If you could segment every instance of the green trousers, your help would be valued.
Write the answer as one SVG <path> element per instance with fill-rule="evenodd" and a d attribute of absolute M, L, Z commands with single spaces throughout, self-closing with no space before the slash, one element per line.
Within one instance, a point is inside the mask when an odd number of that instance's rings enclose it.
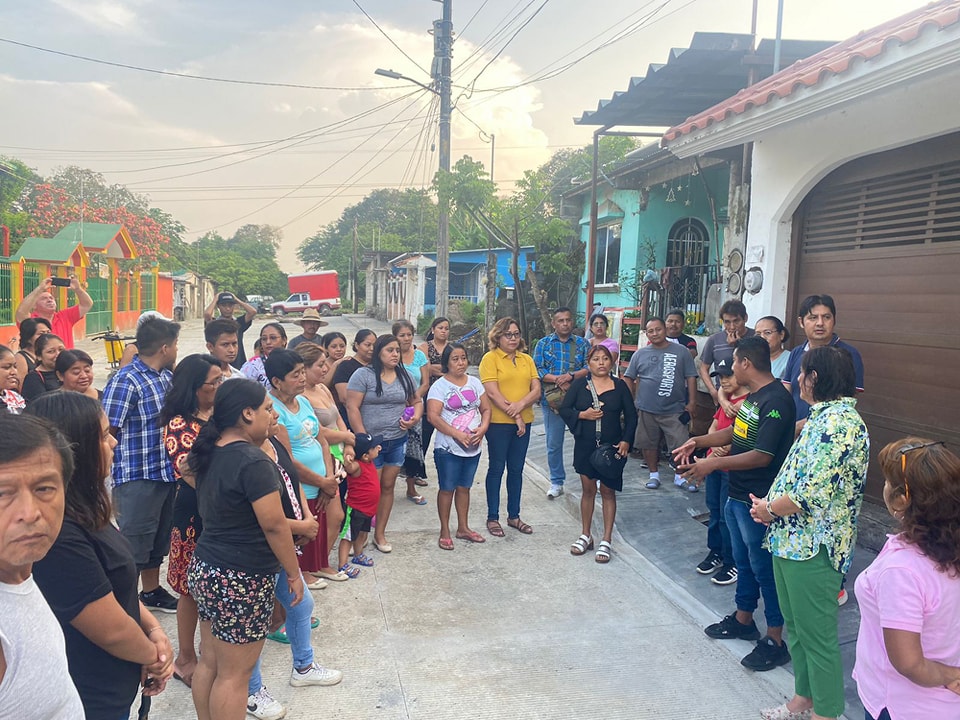
<path fill-rule="evenodd" d="M 838 598 L 843 575 L 832 566 L 825 548 L 821 547 L 817 555 L 806 561 L 791 560 L 773 556 L 773 568 L 777 592 L 787 631 L 787 643 L 791 656 L 795 679 L 795 691 L 797 695 L 812 699 L 814 712 L 824 717 L 837 718 L 844 712 L 844 682 L 837 628 Z"/>

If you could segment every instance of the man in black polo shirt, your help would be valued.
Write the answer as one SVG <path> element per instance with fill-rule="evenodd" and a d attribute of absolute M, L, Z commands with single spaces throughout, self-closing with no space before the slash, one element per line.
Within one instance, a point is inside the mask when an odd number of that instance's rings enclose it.
<path fill-rule="evenodd" d="M 691 439 L 673 452 L 684 478 L 700 483 L 711 471 L 729 472 L 729 497 L 724 511 L 738 573 L 735 599 L 736 611 L 706 628 L 705 632 L 710 638 L 758 640 L 756 648 L 741 661 L 745 667 L 758 671 L 770 670 L 789 661 L 790 657 L 782 638 L 783 622 L 774 581 L 771 554 L 762 545 L 766 528 L 750 516 L 751 494 L 761 497 L 766 494 L 787 455 L 794 438 L 795 405 L 790 394 L 771 373 L 769 344 L 761 337 L 750 337 L 737 341 L 733 357 L 733 370 L 739 384 L 751 391 L 742 403 L 733 425 L 726 429 Z M 730 454 L 721 458 L 714 455 L 704 459 L 690 459 L 694 449 L 720 446 L 730 443 Z M 764 600 L 764 612 L 768 634 L 761 638 L 753 617 L 761 595 Z"/>

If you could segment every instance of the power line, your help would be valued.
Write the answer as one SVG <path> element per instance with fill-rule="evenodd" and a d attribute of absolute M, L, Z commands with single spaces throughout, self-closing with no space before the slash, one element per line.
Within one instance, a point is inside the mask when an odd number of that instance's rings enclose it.
<path fill-rule="evenodd" d="M 482 4 L 478 8 L 461 29 L 459 33 L 462 37 L 463 34 L 469 27 L 473 21 L 484 8 L 490 0 L 483 0 Z"/>
<path fill-rule="evenodd" d="M 321 86 L 281 82 L 255 81 L 197 75 L 157 69 L 100 59 L 38 46 L 0 37 L 0 42 L 37 51 L 87 62 L 135 71 L 185 79 L 240 85 L 287 88 L 313 90 L 348 91 L 376 91 L 382 89 L 375 86 Z M 404 87 L 412 87 L 412 85 L 405 85 Z"/>
<path fill-rule="evenodd" d="M 392 45 L 406 58 L 427 75 L 430 75 L 430 71 L 424 68 L 398 45 L 362 7 L 357 0 L 352 0 L 354 4 L 361 12 Z"/>

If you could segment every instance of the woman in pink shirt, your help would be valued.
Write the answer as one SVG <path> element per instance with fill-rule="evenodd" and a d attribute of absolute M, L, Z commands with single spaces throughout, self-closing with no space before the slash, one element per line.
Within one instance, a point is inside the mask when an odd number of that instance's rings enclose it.
<path fill-rule="evenodd" d="M 877 558 L 856 580 L 855 590 L 861 613 L 854 677 L 869 720 L 957 720 L 960 716 L 960 632 L 956 629 L 960 611 L 960 459 L 942 443 L 911 437 L 887 445 L 878 456 L 885 481 L 883 495 L 888 510 L 900 522 L 900 533 L 890 536 Z"/>

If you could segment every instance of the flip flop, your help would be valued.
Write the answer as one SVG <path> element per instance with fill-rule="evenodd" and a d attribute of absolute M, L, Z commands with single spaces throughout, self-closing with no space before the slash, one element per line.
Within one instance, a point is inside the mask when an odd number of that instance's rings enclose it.
<path fill-rule="evenodd" d="M 176 671 L 174 671 L 173 675 L 174 679 L 178 680 L 189 688 L 193 687 L 192 686 L 192 682 L 185 680 L 183 675 Z"/>
<path fill-rule="evenodd" d="M 485 538 L 477 532 L 471 530 L 466 533 L 457 533 L 456 536 L 457 539 L 463 539 L 473 543 L 481 543 L 485 542 Z"/>
<path fill-rule="evenodd" d="M 450 538 L 439 538 L 438 545 L 440 549 L 451 551 L 454 550 L 454 541 Z"/>
<path fill-rule="evenodd" d="M 290 644 L 290 641 L 285 631 L 285 625 L 276 631 L 267 634 L 266 638 L 273 641 L 283 644 Z"/>
<path fill-rule="evenodd" d="M 414 485 L 420 487 L 424 487 L 428 486 L 428 481 L 419 477 L 414 479 Z"/>
<path fill-rule="evenodd" d="M 407 495 L 406 498 L 410 501 L 419 506 L 427 505 L 427 499 L 420 495 L 411 496 Z"/>

